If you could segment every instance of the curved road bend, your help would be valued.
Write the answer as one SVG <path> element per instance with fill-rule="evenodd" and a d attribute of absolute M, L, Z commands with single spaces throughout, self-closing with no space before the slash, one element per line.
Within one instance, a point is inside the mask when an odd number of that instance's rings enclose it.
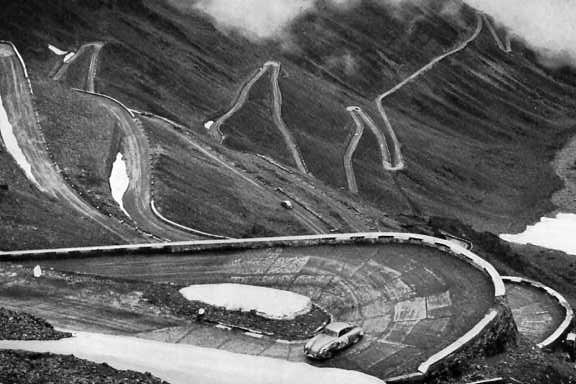
<path fill-rule="evenodd" d="M 266 286 L 291 291 L 305 295 L 334 315 L 334 319 L 349 321 L 362 326 L 366 335 L 359 344 L 338 354 L 334 359 L 316 365 L 356 370 L 384 379 L 388 377 L 414 372 L 419 364 L 454 341 L 472 328 L 494 304 L 494 286 L 488 276 L 460 259 L 431 248 L 406 244 L 355 244 L 232 250 L 150 255 L 144 257 L 125 255 L 115 257 L 34 261 L 30 266 L 40 263 L 42 267 L 115 277 L 123 277 L 160 282 L 173 282 L 178 284 L 237 283 Z M 268 337 L 254 338 L 239 332 L 231 332 L 200 323 L 166 328 L 140 333 L 141 337 L 168 342 L 189 344 L 247 354 L 272 357 L 294 361 L 305 361 L 302 351 L 303 342 L 285 344 Z M 63 321 L 61 313 L 69 311 L 68 305 L 75 307 L 74 299 L 57 293 L 49 296 L 47 302 L 27 305 L 27 309 L 34 314 L 40 311 L 50 321 L 58 325 Z M 11 300 L 11 305 L 16 306 L 19 299 L 0 285 L 0 301 Z M 80 306 L 75 321 L 81 330 L 83 321 L 92 324 L 89 316 L 84 320 L 84 311 L 89 310 Z"/>
<path fill-rule="evenodd" d="M 382 165 L 384 170 L 389 171 L 397 171 L 403 169 L 403 163 L 398 164 L 394 162 L 389 145 L 388 141 L 386 137 L 383 133 L 377 126 L 372 118 L 365 113 L 360 107 L 350 107 L 349 112 L 352 114 L 356 114 L 358 118 L 355 122 L 358 120 L 363 122 L 372 132 L 377 139 L 378 144 L 382 159 Z M 396 150 L 393 152 L 397 152 Z"/>
<path fill-rule="evenodd" d="M 404 164 L 399 141 L 389 120 L 383 105 L 384 99 L 392 95 L 431 69 L 437 64 L 449 57 L 465 49 L 470 43 L 476 39 L 482 30 L 483 22 L 482 16 L 478 14 L 476 16 L 477 24 L 475 30 L 470 37 L 453 49 L 437 57 L 425 66 L 401 82 L 391 89 L 383 93 L 376 98 L 375 101 L 377 108 L 386 127 L 389 139 L 392 142 L 394 150 L 392 152 L 394 157 L 393 162 L 395 170 L 399 170 L 404 168 Z"/>
<path fill-rule="evenodd" d="M 362 137 L 364 130 L 364 125 L 357 114 L 359 107 L 353 107 L 347 107 L 347 111 L 350 113 L 355 125 L 355 131 L 348 144 L 343 158 L 348 187 L 349 191 L 353 193 L 359 193 L 357 182 L 352 162 L 353 156 Z"/>
<path fill-rule="evenodd" d="M 151 205 L 151 181 L 150 148 L 146 135 L 140 121 L 121 105 L 114 101 L 101 95 L 87 92 L 82 93 L 91 97 L 115 117 L 122 132 L 122 152 L 126 160 L 129 179 L 129 185 L 123 199 L 125 209 L 142 230 L 166 240 L 177 241 L 200 239 L 206 237 L 170 224 L 162 220 L 154 214 Z"/>
<path fill-rule="evenodd" d="M 244 105 L 251 89 L 256 82 L 265 74 L 267 70 L 267 66 L 265 65 L 258 69 L 246 83 L 241 87 L 240 91 L 237 96 L 232 105 L 232 108 L 222 116 L 215 121 L 213 125 L 209 129 L 209 133 L 218 140 L 219 143 L 222 144 L 224 140 L 224 135 L 221 130 L 221 126 L 234 114 Z"/>
<path fill-rule="evenodd" d="M 527 284 L 528 280 L 518 281 L 515 278 L 503 277 L 505 283 L 508 302 L 513 314 L 514 319 L 520 333 L 531 341 L 538 345 L 546 341 L 550 336 L 554 334 L 565 318 L 566 312 L 565 308 L 561 305 L 556 297 L 545 291 L 544 286 L 538 282 L 534 285 Z"/>
<path fill-rule="evenodd" d="M 70 59 L 65 62 L 63 62 L 61 66 L 57 71 L 52 77 L 53 80 L 60 81 L 64 76 L 68 70 L 71 65 L 90 49 L 93 49 L 89 68 L 86 79 L 86 84 L 85 90 L 89 91 L 94 92 L 94 81 L 96 74 L 97 69 L 97 65 L 99 54 L 104 45 L 104 42 L 93 42 L 82 45 L 74 54 Z"/>
<path fill-rule="evenodd" d="M 267 66 L 271 66 L 272 70 L 271 83 L 273 91 L 274 107 L 273 117 L 276 125 L 280 131 L 297 167 L 302 173 L 307 174 L 308 170 L 293 136 L 282 118 L 282 95 L 279 84 L 280 64 L 281 63 L 270 61 L 264 64 Z"/>
<path fill-rule="evenodd" d="M 300 172 L 307 174 L 308 172 L 307 168 L 293 136 L 282 118 L 282 96 L 279 85 L 280 63 L 273 61 L 268 61 L 261 67 L 254 74 L 242 87 L 231 109 L 222 116 L 216 120 L 209 130 L 209 133 L 214 137 L 222 144 L 224 139 L 224 136 L 221 130 L 221 126 L 244 105 L 253 86 L 271 67 L 272 69 L 272 74 L 270 79 L 273 92 L 273 120 L 282 135 L 286 145 L 293 159 L 296 166 Z"/>
<path fill-rule="evenodd" d="M 204 155 L 230 171 L 234 174 L 258 189 L 268 194 L 272 193 L 276 194 L 278 192 L 274 192 L 255 181 L 247 175 L 243 173 L 203 147 L 192 140 L 189 139 L 185 141 Z M 328 232 L 323 223 L 305 210 L 297 206 L 292 210 L 290 211 L 297 219 L 315 234 L 319 234 Z M 173 126 L 179 127 L 187 129 L 187 128 L 180 125 L 165 118 L 148 113 L 137 112 L 142 119 L 148 119 L 159 125 L 161 127 L 170 128 L 170 132 Z"/>
<path fill-rule="evenodd" d="M 463 42 L 453 49 L 435 58 L 429 63 L 401 82 L 389 90 L 383 93 L 376 98 L 376 103 L 381 104 L 383 100 L 393 94 L 431 69 L 437 64 L 447 58 L 463 50 L 478 37 L 482 29 L 483 24 L 482 17 L 477 13 L 476 18 L 477 22 L 475 30 L 472 35 Z"/>
<path fill-rule="evenodd" d="M 504 41 L 500 38 L 499 34 L 495 27 L 493 23 L 486 14 L 483 15 L 484 23 L 487 26 L 497 45 L 503 52 L 508 53 L 512 52 L 510 36 L 508 32 L 505 33 Z"/>
<path fill-rule="evenodd" d="M 20 147 L 31 166 L 32 173 L 40 190 L 53 198 L 61 201 L 76 211 L 96 222 L 102 227 L 127 242 L 142 241 L 142 237 L 135 231 L 111 218 L 107 217 L 82 199 L 70 188 L 49 156 L 46 142 L 41 130 L 34 108 L 30 85 L 24 68 L 18 57 L 18 53 L 12 45 L 7 43 L 0 43 L 0 92 L 9 120 L 13 126 Z"/>

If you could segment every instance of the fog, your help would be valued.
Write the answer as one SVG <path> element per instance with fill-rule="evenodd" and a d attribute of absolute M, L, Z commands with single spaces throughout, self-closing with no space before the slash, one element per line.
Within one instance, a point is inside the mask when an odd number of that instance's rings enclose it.
<path fill-rule="evenodd" d="M 469 5 L 490 15 L 500 24 L 505 27 L 515 36 L 523 40 L 542 55 L 550 64 L 559 64 L 576 63 L 576 1 L 572 0 L 465 0 Z"/>
<path fill-rule="evenodd" d="M 463 2 L 492 16 L 500 26 L 506 28 L 516 39 L 520 39 L 540 53 L 544 60 L 551 64 L 576 63 L 576 0 L 446 0 L 446 9 L 459 9 L 458 5 Z M 201 12 L 210 17 L 216 26 L 225 32 L 237 32 L 254 41 L 280 40 L 288 38 L 290 24 L 299 17 L 319 10 L 318 4 L 345 9 L 354 8 L 361 0 L 169 0 L 174 4 L 189 11 Z M 384 6 L 398 7 L 405 3 L 425 0 L 363 0 L 379 3 Z"/>

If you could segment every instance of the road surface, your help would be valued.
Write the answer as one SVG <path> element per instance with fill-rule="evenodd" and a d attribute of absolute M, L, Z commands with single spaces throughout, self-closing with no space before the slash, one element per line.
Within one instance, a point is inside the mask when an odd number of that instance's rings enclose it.
<path fill-rule="evenodd" d="M 0 349 L 15 349 L 41 353 L 72 354 L 80 358 L 100 363 L 105 363 L 117 369 L 152 373 L 155 376 L 172 384 L 188 384 L 192 383 L 211 384 L 315 384 L 321 383 L 340 384 L 385 384 L 373 377 L 356 372 L 336 369 L 320 369 L 304 364 L 292 363 L 275 359 L 241 355 L 228 352 L 185 345 L 176 345 L 130 337 L 81 332 L 75 332 L 74 337 L 56 341 L 0 341 Z"/>
<path fill-rule="evenodd" d="M 488 17 L 485 13 L 483 16 L 484 20 L 484 24 L 487 26 L 495 41 L 497 45 L 503 52 L 508 53 L 512 52 L 511 41 L 509 33 L 508 34 L 507 30 L 503 41 L 500 37 L 492 21 Z"/>
<path fill-rule="evenodd" d="M 518 278 L 508 277 L 504 277 L 509 305 L 512 310 L 514 318 L 519 332 L 524 336 L 537 345 L 543 348 L 548 346 L 556 341 L 558 337 L 565 333 L 566 328 L 562 328 L 571 325 L 573 317 L 573 313 L 569 303 L 557 292 L 547 287 L 540 283 Z"/>
<path fill-rule="evenodd" d="M 104 45 L 104 42 L 93 42 L 82 45 L 68 60 L 62 62 L 60 68 L 56 71 L 52 77 L 52 79 L 58 81 L 62 80 L 71 65 L 83 55 L 88 53 L 91 49 L 91 57 L 85 83 L 82 89 L 93 92 L 95 92 L 94 80 L 97 72 L 98 60 L 100 52 Z"/>
<path fill-rule="evenodd" d="M 91 98 L 107 110 L 115 118 L 122 133 L 121 151 L 126 161 L 129 180 L 128 188 L 123 197 L 124 207 L 132 219 L 137 223 L 139 228 L 145 232 L 166 240 L 177 241 L 199 239 L 206 237 L 197 232 L 188 231 L 185 227 L 172 225 L 158 217 L 152 209 L 151 190 L 151 176 L 150 149 L 147 137 L 139 119 L 134 115 L 127 108 L 111 99 L 98 94 L 84 92 L 83 94 Z"/>
<path fill-rule="evenodd" d="M 300 247 L 284 247 L 175 254 L 76 259 L 31 262 L 44 267 L 107 276 L 129 278 L 186 285 L 208 283 L 242 283 L 288 290 L 307 296 L 332 314 L 335 319 L 350 321 L 363 327 L 366 334 L 362 342 L 338 355 L 334 359 L 315 365 L 358 370 L 382 378 L 414 372 L 419 364 L 460 337 L 482 318 L 494 303 L 494 287 L 488 276 L 455 257 L 431 248 L 406 244 L 358 244 Z M 241 332 L 229 331 L 198 323 L 139 332 L 140 337 L 173 343 L 188 344 L 259 356 L 273 357 L 298 362 L 305 361 L 302 351 L 303 343 L 286 344 L 267 337 L 255 338 Z M 75 329 L 83 330 L 84 321 L 92 328 L 93 320 L 86 312 L 92 310 L 77 304 L 78 298 L 56 291 L 36 302 L 34 291 L 27 298 L 0 284 L 0 301 L 10 303 L 9 309 L 25 304 L 28 311 L 40 314 L 58 326 L 74 324 Z M 78 313 L 73 320 L 61 314 Z"/>
<path fill-rule="evenodd" d="M 280 63 L 276 62 L 268 62 L 264 65 L 272 67 L 271 83 L 273 91 L 274 107 L 273 118 L 276 125 L 280 131 L 297 167 L 302 173 L 307 174 L 308 170 L 306 165 L 296 143 L 296 142 L 289 129 L 286 125 L 282 117 L 282 96 L 279 84 Z"/>
<path fill-rule="evenodd" d="M 121 239 L 128 242 L 142 241 L 142 237 L 134 230 L 102 214 L 95 208 L 80 198 L 66 182 L 55 164 L 50 158 L 45 139 L 42 133 L 38 118 L 34 109 L 32 97 L 32 91 L 24 64 L 21 60 L 15 47 L 9 43 L 0 43 L 0 93 L 9 120 L 13 126 L 15 135 L 21 150 L 27 159 L 37 187 L 49 197 L 62 202 L 80 214 L 94 221 L 107 230 Z"/>
<path fill-rule="evenodd" d="M 347 181 L 348 188 L 350 192 L 355 193 L 359 192 L 353 165 L 352 163 L 354 154 L 361 139 L 364 131 L 364 125 L 362 121 L 358 116 L 357 111 L 360 107 L 348 107 L 347 110 L 350 114 L 355 124 L 355 131 L 348 144 L 344 156 L 344 165 Z"/>
<path fill-rule="evenodd" d="M 285 198 L 283 195 L 259 183 L 253 179 L 247 174 L 234 167 L 217 155 L 205 148 L 201 145 L 190 139 L 186 139 L 186 143 L 202 154 L 233 173 L 236 176 L 251 184 L 255 188 L 267 194 L 273 193 L 278 195 L 279 202 Z M 327 232 L 325 224 L 305 209 L 298 206 L 289 212 L 294 216 L 313 233 L 318 234 Z M 168 132 L 174 132 L 173 127 L 178 127 L 187 130 L 188 128 L 182 126 L 165 118 L 148 113 L 137 112 L 141 119 L 146 119 L 155 124 L 158 129 L 164 129 Z M 183 138 L 180 135 L 178 139 Z"/>
<path fill-rule="evenodd" d="M 273 93 L 273 121 L 281 134 L 298 170 L 303 173 L 307 174 L 308 170 L 294 138 L 282 117 L 282 96 L 278 81 L 280 70 L 280 63 L 273 61 L 268 61 L 254 73 L 246 83 L 242 87 L 231 109 L 213 123 L 209 129 L 209 133 L 214 137 L 222 144 L 224 139 L 224 136 L 221 130 L 222 125 L 244 105 L 251 90 L 255 83 L 272 67 L 272 72 L 270 80 Z"/>

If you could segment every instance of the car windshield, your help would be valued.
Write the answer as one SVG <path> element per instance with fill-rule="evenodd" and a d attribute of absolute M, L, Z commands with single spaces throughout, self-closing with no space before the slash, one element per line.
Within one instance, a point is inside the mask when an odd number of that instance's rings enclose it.
<path fill-rule="evenodd" d="M 332 330 L 328 328 L 325 328 L 323 332 L 325 334 L 329 336 L 337 337 L 339 336 L 337 331 Z"/>

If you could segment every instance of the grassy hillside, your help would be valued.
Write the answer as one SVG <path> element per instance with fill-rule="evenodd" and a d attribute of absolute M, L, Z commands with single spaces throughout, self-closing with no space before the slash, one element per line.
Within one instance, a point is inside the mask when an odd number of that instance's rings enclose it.
<path fill-rule="evenodd" d="M 128 3 L 97 0 L 82 3 L 62 2 L 56 7 L 34 0 L 25 0 L 7 8 L 0 33 L 20 46 L 26 59 L 41 77 L 54 64 L 46 46 L 48 42 L 72 49 L 87 41 L 105 41 L 96 83 L 98 90 L 116 97 L 132 107 L 168 116 L 205 136 L 204 122 L 226 112 L 245 80 L 268 59 L 282 62 L 280 85 L 283 97 L 283 117 L 314 177 L 334 188 L 346 187 L 342 157 L 354 126 L 345 107 L 358 104 L 382 126 L 373 99 L 440 54 L 461 43 L 474 32 L 476 19 L 471 8 L 454 17 L 440 13 L 441 0 L 404 8 L 400 15 L 367 2 L 345 13 L 328 8 L 300 19 L 294 26 L 290 47 L 280 43 L 255 44 L 236 34 L 219 32 L 208 19 L 198 14 L 185 14 L 160 1 L 142 0 Z M 374 137 L 367 129 L 353 160 L 361 192 L 356 201 L 366 200 L 388 214 L 413 213 L 456 217 L 478 229 L 499 232 L 516 230 L 551 208 L 550 195 L 561 186 L 548 162 L 575 131 L 576 76 L 573 71 L 544 69 L 522 43 L 514 40 L 512 55 L 499 50 L 486 28 L 468 48 L 443 62 L 383 102 L 401 144 L 408 169 L 394 177 L 382 169 Z M 269 75 L 258 81 L 248 103 L 223 128 L 228 137 L 224 145 L 236 150 L 267 155 L 290 167 L 291 159 L 277 131 L 271 127 Z M 174 193 L 180 202 L 193 191 L 183 183 L 158 186 L 159 194 Z M 181 167 L 186 158 L 170 163 L 166 156 L 157 162 L 159 173 L 172 174 L 167 168 Z M 245 216 L 238 204 L 238 221 Z M 185 203 L 187 210 L 204 211 Z"/>

